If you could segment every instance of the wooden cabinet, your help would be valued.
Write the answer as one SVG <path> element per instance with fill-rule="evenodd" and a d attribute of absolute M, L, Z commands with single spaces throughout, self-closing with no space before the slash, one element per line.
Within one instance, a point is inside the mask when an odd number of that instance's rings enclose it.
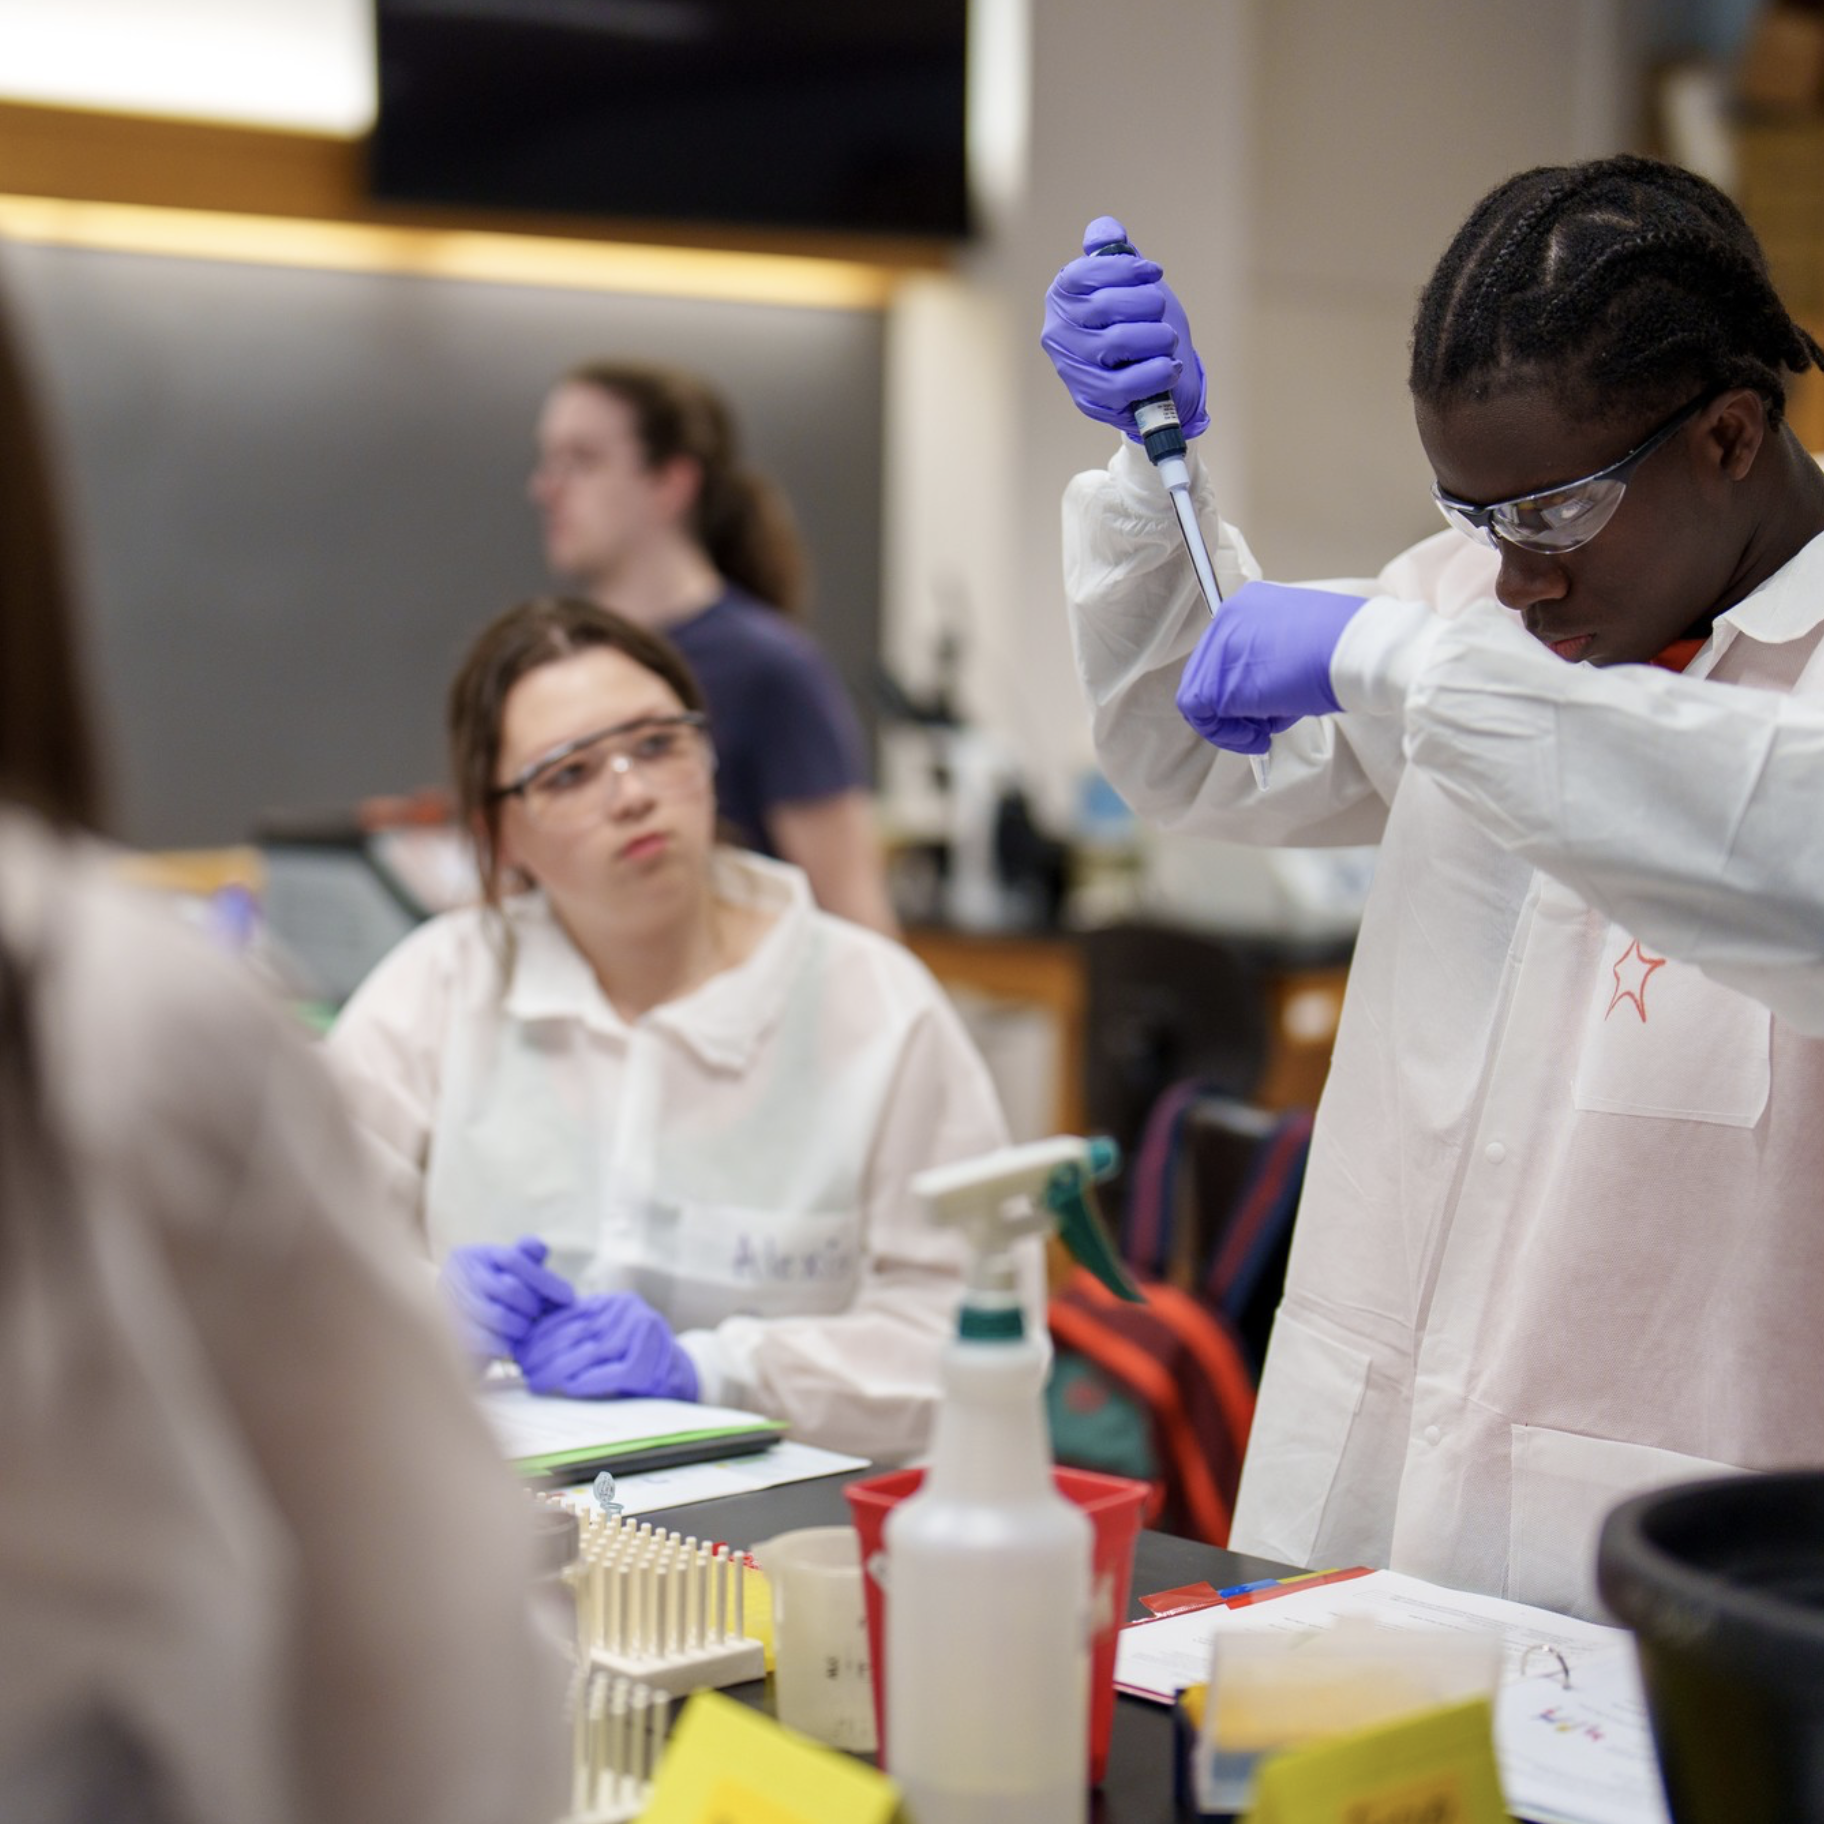
<path fill-rule="evenodd" d="M 991 997 L 1039 1007 L 1056 1022 L 1058 1063 L 1052 1098 L 1056 1133 L 1081 1133 L 1084 1119 L 1082 1098 L 1086 991 L 1080 948 L 1068 934 L 983 934 L 923 926 L 906 932 L 906 943 L 945 987 L 963 987 Z"/>
<path fill-rule="evenodd" d="M 1054 1132 L 1083 1132 L 1086 1048 L 1097 1042 L 1087 1027 L 1087 984 L 1083 948 L 1073 934 L 986 934 L 917 926 L 906 933 L 906 941 L 942 984 L 1041 1008 L 1056 1022 L 1058 1066 L 1051 1099 L 1055 1114 Z M 1315 1106 L 1327 1073 L 1347 972 L 1345 962 L 1307 960 L 1291 954 L 1276 962 L 1269 947 L 1255 945 L 1268 1005 L 1269 1038 L 1266 1068 L 1253 1100 L 1272 1109 Z"/>
<path fill-rule="evenodd" d="M 1735 139 L 1738 167 L 1737 199 L 1766 254 L 1772 279 L 1789 311 L 1815 338 L 1824 343 L 1824 114 L 1816 112 L 1749 119 L 1737 125 Z M 1824 455 L 1824 372 L 1814 369 L 1788 383 L 1788 418 L 1805 448 Z"/>

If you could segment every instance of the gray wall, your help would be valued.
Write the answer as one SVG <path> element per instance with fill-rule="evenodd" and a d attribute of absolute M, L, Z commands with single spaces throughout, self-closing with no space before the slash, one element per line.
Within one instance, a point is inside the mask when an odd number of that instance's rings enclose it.
<path fill-rule="evenodd" d="M 264 811 L 333 811 L 364 795 L 442 781 L 441 693 L 466 639 L 490 614 L 545 584 L 534 518 L 523 497 L 535 416 L 548 381 L 579 359 L 612 352 L 694 365 L 728 390 L 745 426 L 749 456 L 789 492 L 816 567 L 815 630 L 859 694 L 878 644 L 883 321 L 875 314 L 648 299 L 412 278 L 315 272 L 10 245 L 0 263 L 61 446 L 112 753 L 118 831 L 145 847 L 208 845 L 244 840 Z"/>

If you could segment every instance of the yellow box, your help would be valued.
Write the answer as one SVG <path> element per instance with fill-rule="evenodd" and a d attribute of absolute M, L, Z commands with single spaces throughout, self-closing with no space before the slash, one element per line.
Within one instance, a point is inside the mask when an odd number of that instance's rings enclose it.
<path fill-rule="evenodd" d="M 1419 1714 L 1409 1720 L 1273 1757 L 1261 1769 L 1247 1824 L 1442 1824 L 1506 1824 L 1507 1814 L 1493 1749 L 1491 1708 L 1486 1698 Z"/>

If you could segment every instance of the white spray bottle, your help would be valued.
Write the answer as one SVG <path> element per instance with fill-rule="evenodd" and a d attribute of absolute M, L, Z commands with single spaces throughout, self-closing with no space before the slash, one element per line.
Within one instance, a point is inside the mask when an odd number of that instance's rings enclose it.
<path fill-rule="evenodd" d="M 1092 1180 L 1115 1169 L 1113 1142 L 1060 1136 L 920 1174 L 912 1185 L 936 1222 L 962 1227 L 971 1242 L 971 1267 L 957 1332 L 945 1353 L 932 1461 L 919 1491 L 889 1513 L 884 1530 L 889 1611 L 885 1691 L 887 1768 L 902 1788 L 910 1824 L 1081 1824 L 1087 1813 L 1092 1524 L 1054 1485 L 1043 1396 L 1050 1350 L 1027 1331 L 1011 1250 L 1017 1238 L 1056 1227 L 1067 1249 L 1113 1288 L 1138 1299 L 1091 1212 Z"/>

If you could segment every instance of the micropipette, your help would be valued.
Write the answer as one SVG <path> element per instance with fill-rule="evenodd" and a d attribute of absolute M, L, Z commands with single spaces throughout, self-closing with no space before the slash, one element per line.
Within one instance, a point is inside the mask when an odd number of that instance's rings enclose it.
<path fill-rule="evenodd" d="M 1209 552 L 1193 507 L 1186 455 L 1188 447 L 1176 406 L 1168 392 L 1134 402 L 1133 410 L 1146 454 L 1158 471 L 1168 491 L 1197 581 L 1212 619 L 1216 616 L 1224 600 L 1215 576 Z M 1267 789 L 1270 776 L 1270 757 L 1266 753 L 1250 756 L 1257 787 Z M 1135 254 L 1137 250 L 1126 240 L 1117 239 L 1094 249 L 1095 255 Z"/>

